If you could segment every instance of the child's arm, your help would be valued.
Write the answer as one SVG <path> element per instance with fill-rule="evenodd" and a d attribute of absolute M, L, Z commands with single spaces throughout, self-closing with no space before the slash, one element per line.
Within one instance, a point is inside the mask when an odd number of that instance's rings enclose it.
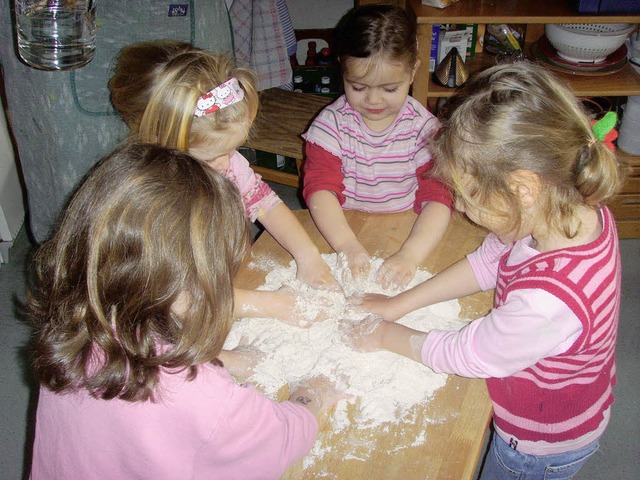
<path fill-rule="evenodd" d="M 422 283 L 393 297 L 388 297 L 372 294 L 350 298 L 350 303 L 360 310 L 371 312 L 388 321 L 392 322 L 402 317 L 408 313 L 423 307 L 444 301 L 463 297 L 481 291 L 480 286 L 472 269 L 469 260 L 465 257 L 448 268 Z"/>
<path fill-rule="evenodd" d="M 432 201 L 427 203 L 423 208 L 414 225 L 408 237 L 398 251 L 386 259 L 378 271 L 378 280 L 383 288 L 393 286 L 404 288 L 411 280 L 421 262 L 433 251 L 444 235 L 448 227 L 451 215 L 449 207 L 441 203 Z"/>
<path fill-rule="evenodd" d="M 296 295 L 292 289 L 288 288 L 284 288 L 274 291 L 254 290 L 234 288 L 234 318 L 273 318 L 295 326 L 302 326 L 314 321 L 315 319 L 304 318 L 303 314 L 296 308 L 297 304 Z"/>
<path fill-rule="evenodd" d="M 234 288 L 234 318 L 272 318 L 297 327 L 305 328 L 309 327 L 314 323 L 326 320 L 328 309 L 332 304 L 330 298 L 320 295 L 309 296 L 286 285 L 274 291 L 253 290 Z"/>
<path fill-rule="evenodd" d="M 419 265 L 433 250 L 443 237 L 449 224 L 451 212 L 453 208 L 453 197 L 451 191 L 439 181 L 429 175 L 434 165 L 434 161 L 429 161 L 416 169 L 416 177 L 418 184 L 414 206 L 414 210 L 419 216 L 409 236 L 399 251 L 386 260 L 378 273 L 378 280 L 383 288 L 393 285 L 404 289 L 413 277 Z"/>
<path fill-rule="evenodd" d="M 473 321 L 459 331 L 432 330 L 428 332 L 421 332 L 396 323 L 386 322 L 378 317 L 371 316 L 358 323 L 345 322 L 342 327 L 350 343 L 359 351 L 388 350 L 420 362 L 428 366 L 438 373 L 450 373 L 472 378 L 505 377 L 527 368 L 544 358 L 560 355 L 568 350 L 579 337 L 583 329 L 582 323 L 571 309 L 560 299 L 541 289 L 524 289 L 511 292 L 508 302 L 500 307 L 492 310 L 487 316 Z"/>
<path fill-rule="evenodd" d="M 322 190 L 314 193 L 309 200 L 309 208 L 313 219 L 320 232 L 334 250 L 338 253 L 344 254 L 347 260 L 349 269 L 354 278 L 360 278 L 366 276 L 369 271 L 371 258 L 369 254 L 359 241 L 347 221 L 341 206 L 333 192 Z"/>
<path fill-rule="evenodd" d="M 280 203 L 258 218 L 261 223 L 280 245 L 292 255 L 297 265 L 297 278 L 302 281 L 316 288 L 329 287 L 335 289 L 340 288 L 329 267 L 322 258 L 317 247 L 289 208 L 284 203 Z"/>
<path fill-rule="evenodd" d="M 415 330 L 400 324 L 383 321 L 380 317 L 370 316 L 357 323 L 344 323 L 343 329 L 347 336 L 350 343 L 359 351 L 368 352 L 382 350 L 390 351 L 421 363 L 421 352 L 428 333 Z"/>
<path fill-rule="evenodd" d="M 357 239 L 345 218 L 342 206 L 345 200 L 342 167 L 342 161 L 339 156 L 333 155 L 322 147 L 312 142 L 307 142 L 305 147 L 306 159 L 304 166 L 304 180 L 303 195 L 314 221 L 320 232 L 334 250 L 345 255 L 349 268 L 349 272 L 353 277 L 357 278 L 368 275 L 371 260 L 369 254 Z"/>
<path fill-rule="evenodd" d="M 329 286 L 333 289 L 339 289 L 338 283 L 332 275 L 330 269 L 323 260 L 318 250 L 300 223 L 290 210 L 261 178 L 251 169 L 247 160 L 236 151 L 230 160 L 230 167 L 226 174 L 238 187 L 248 216 L 252 222 L 258 220 L 276 240 L 293 256 L 298 268 L 297 278 L 306 283 L 316 288 Z"/>
<path fill-rule="evenodd" d="M 237 347 L 232 350 L 222 350 L 218 356 L 218 358 L 223 364 L 226 369 L 230 372 L 237 382 L 242 383 L 246 382 L 255 372 L 255 367 L 264 357 L 264 352 L 247 343 L 243 339 Z"/>

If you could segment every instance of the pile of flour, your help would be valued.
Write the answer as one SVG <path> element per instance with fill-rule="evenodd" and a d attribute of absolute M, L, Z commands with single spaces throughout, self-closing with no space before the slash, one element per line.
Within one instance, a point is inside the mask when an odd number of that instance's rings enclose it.
<path fill-rule="evenodd" d="M 339 401 L 331 418 L 331 428 L 334 432 L 342 430 L 355 421 L 360 429 L 374 428 L 388 422 L 413 422 L 405 416 L 411 408 L 427 401 L 445 384 L 447 376 L 435 373 L 426 366 L 390 352 L 361 353 L 353 350 L 345 340 L 339 326 L 340 322 L 361 320 L 368 315 L 348 308 L 346 297 L 364 293 L 397 294 L 398 290 L 384 290 L 375 281 L 375 275 L 383 260 L 378 258 L 373 260 L 369 278 L 345 283 L 342 279 L 346 266 L 343 258 L 335 254 L 324 254 L 324 258 L 344 290 L 344 294 L 312 289 L 296 280 L 296 268 L 293 262 L 287 267 L 282 267 L 267 259 L 251 263 L 251 268 L 269 271 L 261 290 L 274 290 L 286 285 L 296 290 L 300 295 L 299 308 L 302 317 L 312 319 L 321 314 L 322 321 L 310 323 L 304 327 L 292 326 L 274 319 L 244 318 L 235 323 L 225 344 L 225 349 L 233 349 L 242 341 L 259 350 L 262 357 L 249 381 L 258 385 L 265 394 L 275 399 L 280 388 L 287 384 L 295 384 L 306 378 L 320 374 L 327 376 L 344 392 L 356 401 L 357 413 L 355 417 L 348 415 L 348 401 Z M 454 300 L 423 308 L 407 315 L 397 322 L 424 332 L 431 329 L 459 330 L 468 322 L 459 319 L 460 309 L 458 301 Z M 409 287 L 422 282 L 433 275 L 424 270 L 419 269 Z M 406 439 L 413 443 L 420 439 Z"/>

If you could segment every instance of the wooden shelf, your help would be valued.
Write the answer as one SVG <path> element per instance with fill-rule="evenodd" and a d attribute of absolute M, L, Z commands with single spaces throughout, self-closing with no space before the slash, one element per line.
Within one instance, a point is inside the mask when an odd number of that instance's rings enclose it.
<path fill-rule="evenodd" d="M 530 46 L 542 36 L 545 23 L 640 23 L 640 15 L 593 15 L 574 12 L 565 0 L 463 0 L 441 9 L 423 5 L 420 0 L 407 0 L 407 7 L 414 11 L 418 24 L 419 57 L 421 61 L 413 83 L 412 96 L 433 111 L 437 98 L 453 96 L 455 89 L 443 87 L 433 82 L 428 70 L 431 40 L 432 25 L 448 23 L 495 23 L 526 24 L 524 53 L 531 59 Z M 567 81 L 577 96 L 583 97 L 640 95 L 640 76 L 628 64 L 620 71 L 606 75 L 588 76 L 554 70 L 555 74 Z M 629 175 L 621 193 L 614 198 L 610 205 L 616 217 L 620 238 L 640 238 L 640 157 L 617 151 L 618 156 L 629 166 Z M 469 59 L 467 65 L 471 75 L 495 64 L 495 55 L 479 52 L 473 59 Z"/>
<path fill-rule="evenodd" d="M 598 76 L 581 76 L 570 72 L 562 73 L 554 70 L 554 74 L 562 78 L 570 84 L 577 96 L 621 96 L 640 95 L 640 75 L 628 63 L 624 68 L 615 74 Z M 473 59 L 469 59 L 466 64 L 471 75 L 495 64 L 495 55 L 488 53 L 478 53 Z M 444 87 L 436 84 L 429 75 L 428 84 L 427 99 L 449 97 L 455 93 L 455 89 Z M 416 96 L 415 85 L 413 96 Z"/>
<path fill-rule="evenodd" d="M 418 24 L 419 54 L 421 61 L 413 86 L 412 96 L 427 106 L 434 107 L 430 99 L 453 96 L 455 90 L 437 85 L 432 79 L 428 67 L 432 25 L 444 23 L 503 23 L 526 24 L 525 53 L 530 57 L 529 47 L 533 42 L 537 41 L 544 32 L 544 23 L 640 23 L 640 15 L 588 15 L 574 12 L 565 1 L 515 0 L 508 1 L 486 0 L 461 0 L 454 4 L 442 9 L 422 5 L 421 0 L 408 0 L 409 7 L 415 12 Z M 599 76 L 585 76 L 572 73 L 555 73 L 567 80 L 578 96 L 619 96 L 640 95 L 640 76 L 627 64 L 620 72 Z M 495 55 L 487 53 L 478 53 L 475 58 L 469 60 L 468 67 L 472 74 L 490 66 L 495 63 Z"/>
<path fill-rule="evenodd" d="M 316 95 L 293 92 L 275 88 L 260 91 L 260 106 L 257 118 L 249 138 L 243 146 L 258 150 L 290 157 L 295 159 L 299 171 L 301 170 L 304 151 L 304 144 L 301 136 L 306 130 L 315 117 L 332 99 Z M 252 165 L 253 170 L 260 174 L 264 180 L 284 184 L 298 188 L 300 184 L 298 175 L 256 165 Z"/>
<path fill-rule="evenodd" d="M 419 24 L 450 23 L 466 23 L 471 19 L 475 23 L 536 23 L 540 24 L 549 23 L 634 23 L 639 21 L 640 16 L 620 15 L 594 15 L 578 13 L 571 9 L 565 0 L 462 0 L 443 9 L 423 5 L 420 0 L 408 0 L 409 5 L 415 13 Z"/>

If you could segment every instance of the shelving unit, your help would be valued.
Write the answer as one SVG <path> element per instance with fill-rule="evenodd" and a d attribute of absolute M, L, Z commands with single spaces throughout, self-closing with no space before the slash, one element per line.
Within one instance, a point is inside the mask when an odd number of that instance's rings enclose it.
<path fill-rule="evenodd" d="M 260 91 L 260 105 L 257 118 L 249 138 L 243 145 L 250 148 L 294 158 L 299 172 L 301 171 L 304 149 L 304 145 L 301 134 L 306 131 L 311 122 L 320 111 L 332 101 L 329 97 L 287 91 L 276 88 Z M 297 188 L 300 186 L 300 175 L 293 174 L 270 168 L 252 165 L 253 170 L 260 174 L 264 180 L 283 184 Z"/>
<path fill-rule="evenodd" d="M 406 0 L 407 7 L 413 10 L 417 18 L 420 66 L 414 79 L 412 96 L 425 105 L 433 109 L 438 98 L 452 96 L 456 90 L 440 86 L 431 80 L 431 75 L 428 70 L 432 25 L 447 23 L 494 23 L 527 24 L 524 51 L 528 56 L 530 45 L 543 35 L 545 23 L 640 23 L 640 15 L 592 15 L 577 13 L 570 8 L 565 0 L 512 0 L 508 1 L 490 0 L 463 0 L 442 9 L 422 5 L 421 0 Z M 626 154 L 618 149 L 619 158 L 629 166 L 629 176 L 623 190 L 610 205 L 616 217 L 620 238 L 640 238 L 640 157 Z M 601 76 L 584 76 L 554 72 L 569 82 L 576 94 L 583 97 L 640 95 L 640 76 L 628 64 L 618 72 Z M 474 58 L 467 60 L 467 66 L 471 74 L 495 64 L 495 55 L 487 53 L 477 53 Z"/>

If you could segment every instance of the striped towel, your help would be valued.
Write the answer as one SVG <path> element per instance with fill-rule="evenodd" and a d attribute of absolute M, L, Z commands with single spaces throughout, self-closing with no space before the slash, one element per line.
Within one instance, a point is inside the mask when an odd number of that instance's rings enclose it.
<path fill-rule="evenodd" d="M 258 90 L 289 85 L 292 79 L 292 71 L 289 59 L 289 51 L 295 41 L 295 37 L 285 0 L 263 0 L 259 1 L 245 0 L 234 0 L 229 10 L 234 36 L 235 52 L 238 65 L 251 68 L 258 74 Z"/>

